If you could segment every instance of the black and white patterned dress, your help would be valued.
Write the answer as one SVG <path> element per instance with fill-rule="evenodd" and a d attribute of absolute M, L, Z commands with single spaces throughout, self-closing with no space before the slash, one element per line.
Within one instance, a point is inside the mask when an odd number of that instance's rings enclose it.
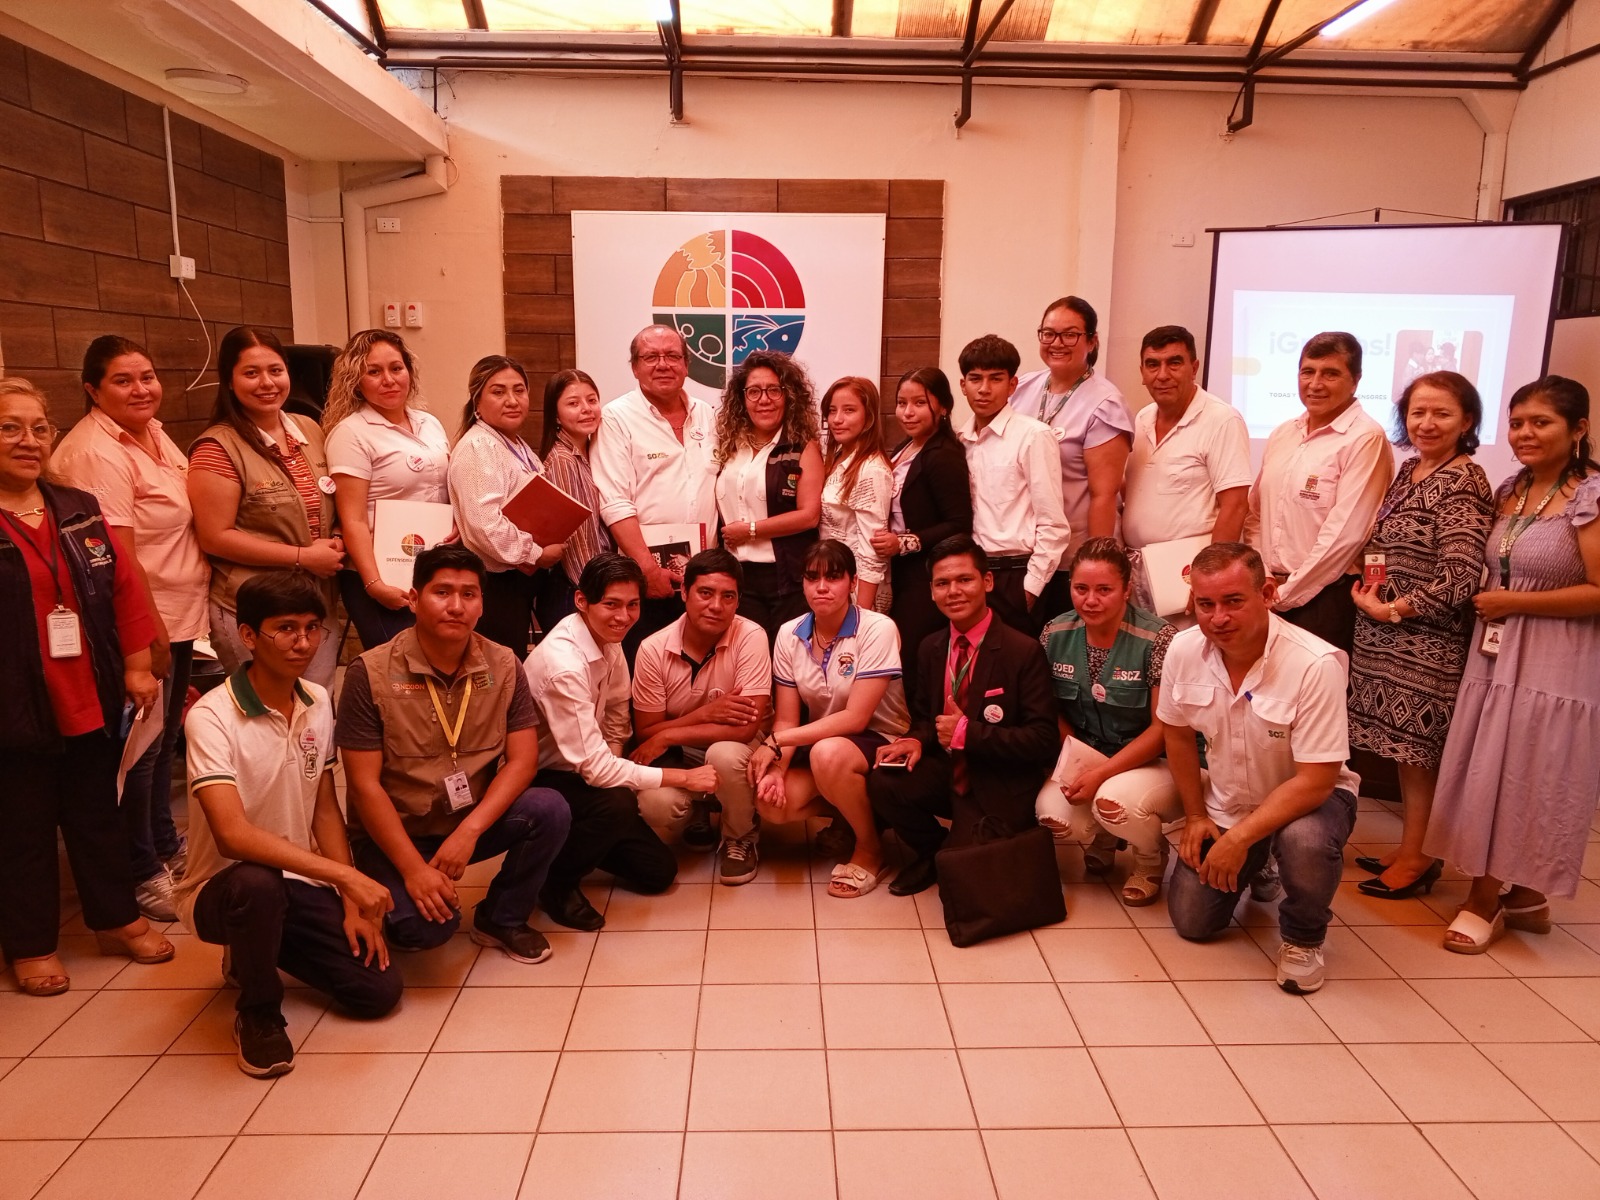
<path fill-rule="evenodd" d="M 1403 464 L 1385 497 L 1370 545 L 1384 553 L 1388 582 L 1378 593 L 1383 600 L 1405 599 L 1419 614 L 1396 625 L 1358 613 L 1350 669 L 1349 715 L 1351 744 L 1402 764 L 1438 768 L 1469 649 L 1473 615 L 1468 601 L 1479 589 L 1485 542 L 1493 517 L 1493 492 L 1483 470 L 1468 459 L 1440 469 L 1414 485 L 1411 476 L 1419 460 L 1413 457 Z"/>

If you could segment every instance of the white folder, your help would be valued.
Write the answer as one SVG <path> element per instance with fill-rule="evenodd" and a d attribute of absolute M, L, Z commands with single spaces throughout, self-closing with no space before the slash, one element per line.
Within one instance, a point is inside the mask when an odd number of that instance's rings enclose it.
<path fill-rule="evenodd" d="M 1208 534 L 1145 545 L 1140 552 L 1155 614 L 1168 618 L 1186 611 L 1190 597 L 1188 571 L 1196 554 L 1212 542 Z"/>

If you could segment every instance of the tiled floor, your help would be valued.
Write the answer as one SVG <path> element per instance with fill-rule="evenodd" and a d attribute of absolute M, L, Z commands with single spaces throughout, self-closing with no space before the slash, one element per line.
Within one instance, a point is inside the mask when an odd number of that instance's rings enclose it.
<path fill-rule="evenodd" d="M 936 895 L 830 900 L 802 841 L 768 836 L 760 880 L 738 890 L 712 886 L 709 857 L 687 857 L 673 892 L 649 899 L 590 885 L 610 923 L 600 935 L 555 932 L 556 957 L 540 967 L 518 966 L 459 937 L 443 951 L 401 959 L 410 987 L 400 1010 L 367 1025 L 327 1012 L 315 993 L 293 988 L 286 1012 L 301 1053 L 294 1073 L 266 1084 L 239 1075 L 231 1057 L 232 994 L 220 986 L 217 952 L 177 932 L 178 961 L 146 968 L 98 957 L 75 917 L 63 930 L 74 990 L 53 1001 L 0 992 L 0 1200 L 25 1197 L 441 1200 L 725 1198 L 1195 1198 L 1600 1197 L 1600 833 L 1578 898 L 1557 904 L 1558 932 L 1543 938 L 1514 933 L 1482 958 L 1446 955 L 1437 943 L 1465 885 L 1449 879 L 1426 901 L 1388 904 L 1360 897 L 1349 868 L 1329 942 L 1330 983 L 1310 999 L 1287 996 L 1273 986 L 1274 914 L 1247 902 L 1220 943 L 1195 947 L 1172 934 L 1163 907 L 1126 911 L 1106 884 L 1083 882 L 1077 851 L 1062 852 L 1070 917 L 1059 926 L 961 951 L 947 942 Z M 1354 854 L 1378 851 L 1399 833 L 1394 813 L 1364 801 Z M 475 901 L 492 867 L 478 867 L 466 892 Z"/>

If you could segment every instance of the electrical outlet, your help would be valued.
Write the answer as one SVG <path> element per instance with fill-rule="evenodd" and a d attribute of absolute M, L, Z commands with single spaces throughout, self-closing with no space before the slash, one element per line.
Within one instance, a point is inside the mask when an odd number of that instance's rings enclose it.
<path fill-rule="evenodd" d="M 401 220 L 397 217 L 377 217 L 376 222 L 376 228 L 378 233 L 401 233 Z"/>
<path fill-rule="evenodd" d="M 383 324 L 385 328 L 401 328 L 400 305 L 393 303 L 388 303 L 383 306 Z"/>
<path fill-rule="evenodd" d="M 191 257 L 176 255 L 169 255 L 169 274 L 173 279 L 182 280 L 194 280 L 196 276 L 195 260 Z"/>
<path fill-rule="evenodd" d="M 406 328 L 421 328 L 424 322 L 423 307 L 419 302 L 407 302 L 404 307 L 404 324 Z"/>

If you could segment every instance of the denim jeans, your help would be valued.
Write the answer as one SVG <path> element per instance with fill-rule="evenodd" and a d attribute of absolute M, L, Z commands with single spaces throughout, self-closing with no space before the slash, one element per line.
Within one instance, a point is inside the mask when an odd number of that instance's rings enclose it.
<path fill-rule="evenodd" d="M 172 770 L 178 736 L 182 733 L 182 716 L 192 670 L 193 641 L 179 641 L 171 644 L 171 666 L 166 681 L 166 710 L 162 734 L 126 774 L 120 808 L 129 841 L 135 880 L 140 883 L 157 875 L 164 861 L 176 855 L 181 846 L 171 813 Z"/>
<path fill-rule="evenodd" d="M 1204 884 L 1194 870 L 1180 859 L 1176 862 L 1168 892 L 1168 909 L 1178 935 L 1191 940 L 1204 940 L 1224 931 L 1244 890 L 1266 862 L 1269 850 L 1275 853 L 1285 894 L 1278 911 L 1282 939 L 1303 946 L 1321 946 L 1332 914 L 1330 905 L 1342 875 L 1342 850 L 1352 831 L 1357 799 L 1347 791 L 1337 788 L 1318 808 L 1294 820 L 1250 847 L 1235 890 L 1223 891 Z"/>
<path fill-rule="evenodd" d="M 479 837 L 470 861 L 477 862 L 504 853 L 506 857 L 481 903 L 486 919 L 495 925 L 522 926 L 533 913 L 551 863 L 567 839 L 571 813 L 562 795 L 548 788 L 529 788 Z M 423 917 L 405 888 L 403 876 L 374 842 L 363 838 L 352 848 L 356 867 L 389 889 L 395 905 L 385 918 L 385 935 L 395 947 L 411 950 L 430 949 L 444 944 L 460 927 L 461 915 L 458 911 L 442 923 Z M 432 837 L 412 840 L 423 860 L 430 859 L 446 838 Z"/>

